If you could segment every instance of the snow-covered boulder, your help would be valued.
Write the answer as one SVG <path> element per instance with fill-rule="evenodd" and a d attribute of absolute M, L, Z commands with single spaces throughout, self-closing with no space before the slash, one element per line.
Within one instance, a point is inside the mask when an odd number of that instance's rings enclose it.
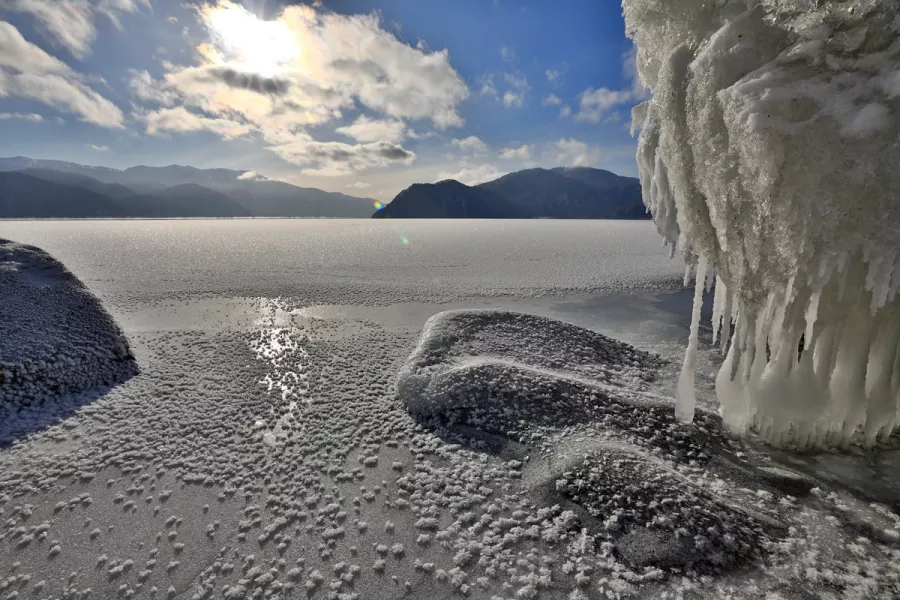
<path fill-rule="evenodd" d="M 137 366 L 124 334 L 96 297 L 70 272 L 59 262 L 38 248 L 0 239 L 0 364 L 0 404 L 9 403 L 31 404 L 53 396 L 81 391 L 97 386 L 117 383 L 135 374 Z"/>
<path fill-rule="evenodd" d="M 717 416 L 698 410 L 696 426 L 684 426 L 673 417 L 671 402 L 650 392 L 661 358 L 595 332 L 553 319 L 498 310 L 457 310 L 440 313 L 428 320 L 417 345 L 397 377 L 398 396 L 407 410 L 438 432 L 475 449 L 495 453 L 519 469 L 525 489 L 547 506 L 561 505 L 576 509 L 568 528 L 577 532 L 583 526 L 584 546 L 607 547 L 631 568 L 689 569 L 718 573 L 763 556 L 764 541 L 784 531 L 778 518 L 742 507 L 726 486 L 706 490 L 682 472 L 684 466 L 707 468 L 724 456 L 736 462 Z M 761 477 L 753 467 L 747 469 L 752 481 Z"/>

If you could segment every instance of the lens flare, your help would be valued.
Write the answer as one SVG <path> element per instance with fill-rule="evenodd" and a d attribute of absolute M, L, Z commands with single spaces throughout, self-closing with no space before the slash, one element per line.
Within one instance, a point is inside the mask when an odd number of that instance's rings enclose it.
<path fill-rule="evenodd" d="M 407 237 L 404 235 L 402 236 L 401 237 L 401 241 L 403 245 L 409 245 L 409 241 Z"/>
<path fill-rule="evenodd" d="M 374 201 L 373 206 L 374 204 L 375 209 L 380 211 L 381 210 L 385 207 L 384 206 L 381 202 L 377 201 Z"/>

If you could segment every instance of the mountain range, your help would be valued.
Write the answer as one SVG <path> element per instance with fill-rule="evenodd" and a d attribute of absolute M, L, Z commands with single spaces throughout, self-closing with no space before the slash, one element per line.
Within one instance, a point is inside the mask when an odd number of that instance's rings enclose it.
<path fill-rule="evenodd" d="M 303 188 L 279 181 L 269 180 L 252 172 L 223 169 L 201 169 L 177 165 L 162 167 L 135 166 L 124 170 L 81 165 L 69 162 L 16 157 L 0 159 L 0 218 L 248 217 L 369 217 L 375 200 L 309 188 Z"/>
<path fill-rule="evenodd" d="M 393 201 L 373 214 L 373 218 L 519 218 L 598 219 L 650 219 L 643 204 L 640 183 L 636 178 L 619 176 L 608 171 L 584 167 L 551 169 L 534 168 L 511 173 L 498 179 L 474 186 L 468 186 L 455 180 L 446 180 L 430 184 L 415 184 L 398 194 Z"/>
<path fill-rule="evenodd" d="M 137 166 L 122 170 L 60 161 L 16 157 L 0 159 L 0 218 L 176 218 L 199 217 L 360 217 L 389 218 L 533 218 L 632 219 L 649 218 L 643 205 L 639 180 L 587 167 L 522 170 L 476 186 L 469 186 L 454 180 L 412 185 L 372 215 L 373 200 L 270 180 L 251 171 L 204 169 L 178 165 L 162 167 Z"/>

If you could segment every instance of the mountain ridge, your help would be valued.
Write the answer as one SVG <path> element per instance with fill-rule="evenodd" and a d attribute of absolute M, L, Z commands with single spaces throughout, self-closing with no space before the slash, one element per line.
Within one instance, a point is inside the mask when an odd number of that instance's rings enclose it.
<path fill-rule="evenodd" d="M 468 186 L 452 179 L 448 179 L 431 184 L 425 183 L 416 183 L 399 193 L 391 204 L 373 214 L 373 218 L 508 218 L 519 213 L 515 206 L 500 196 L 490 191 Z"/>
<path fill-rule="evenodd" d="M 608 171 L 586 167 L 557 167 L 552 169 L 532 168 L 510 173 L 492 181 L 470 187 L 455 180 L 448 180 L 427 184 L 415 184 L 402 191 L 388 204 L 373 214 L 372 218 L 547 218 L 572 219 L 650 219 L 643 204 L 639 179 L 617 175 Z"/>
<path fill-rule="evenodd" d="M 54 160 L 35 159 L 19 156 L 0 158 L 0 218 L 172 218 L 197 217 L 369 217 L 374 200 L 315 188 L 304 188 L 280 181 L 267 179 L 252 172 L 226 169 L 203 169 L 180 165 L 157 167 L 139 165 L 122 170 Z"/>

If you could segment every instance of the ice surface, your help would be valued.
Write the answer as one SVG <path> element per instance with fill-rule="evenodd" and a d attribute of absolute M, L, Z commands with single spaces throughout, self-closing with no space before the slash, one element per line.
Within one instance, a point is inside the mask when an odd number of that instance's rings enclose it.
<path fill-rule="evenodd" d="M 680 284 L 681 267 L 661 255 L 652 223 L 646 221 L 468 220 L 251 220 L 231 221 L 78 221 L 0 222 L 0 237 L 29 241 L 56 255 L 106 302 L 119 300 L 129 308 L 149 298 L 202 293 L 238 296 L 292 296 L 310 304 L 387 305 L 411 301 L 430 302 L 509 295 L 519 297 L 673 289 Z M 149 290 L 147 280 L 156 282 Z"/>
<path fill-rule="evenodd" d="M 61 264 L 40 249 L 0 239 L 0 305 L 2 309 L 0 320 L 0 406 L 20 405 L 38 403 L 50 397 L 82 391 L 92 387 L 116 383 L 136 373 L 137 367 L 124 334 L 90 291 Z"/>
<path fill-rule="evenodd" d="M 892 433 L 897 423 L 900 377 L 897 367 L 900 311 L 897 300 L 900 211 L 900 143 L 900 22 L 896 0 L 690 0 L 676 3 L 660 0 L 623 0 L 627 27 L 637 46 L 638 71 L 654 97 L 634 111 L 634 123 L 641 131 L 637 155 L 645 202 L 667 242 L 679 245 L 690 263 L 707 261 L 717 276 L 718 320 L 729 302 L 733 307 L 734 336 L 726 317 L 722 322 L 722 345 L 731 345 L 717 387 L 725 421 L 736 434 L 754 428 L 768 441 L 802 448 L 827 443 L 848 444 L 859 430 L 868 446 Z M 689 415 L 689 393 L 680 396 L 680 414 Z M 685 365 L 687 387 L 692 351 L 688 350 Z"/>
<path fill-rule="evenodd" d="M 706 404 L 712 374 L 704 371 L 718 352 L 698 346 L 698 408 L 693 425 L 680 424 L 671 409 L 678 364 L 662 364 L 648 349 L 679 359 L 691 293 L 605 296 L 601 293 L 680 285 L 682 269 L 660 252 L 653 224 L 606 235 L 603 224 L 479 224 L 472 236 L 459 235 L 456 223 L 420 223 L 415 231 L 429 251 L 393 257 L 394 222 L 378 230 L 360 222 L 196 222 L 182 223 L 0 223 L 0 231 L 45 246 L 95 292 L 127 333 L 142 373 L 101 393 L 75 394 L 22 411 L 0 412 L 0 464 L 0 597 L 27 598 L 452 598 L 694 598 L 893 597 L 900 579 L 900 519 L 897 515 L 899 452 L 786 455 L 727 437 Z M 451 345 L 435 345 L 433 374 L 460 393 L 434 405 L 439 414 L 410 414 L 396 393 L 396 377 L 414 351 L 427 318 L 450 307 L 503 309 L 453 320 L 468 332 Z M 61 402 L 71 407 L 64 418 L 34 427 L 35 420 Z M 422 277 L 437 270 L 452 283 L 443 288 Z M 490 260 L 476 260 L 472 246 L 493 251 Z M 535 270 L 526 269 L 534 247 L 549 254 L 534 258 Z M 638 349 L 609 338 L 626 336 Z M 567 290 L 596 292 L 557 297 Z"/>

